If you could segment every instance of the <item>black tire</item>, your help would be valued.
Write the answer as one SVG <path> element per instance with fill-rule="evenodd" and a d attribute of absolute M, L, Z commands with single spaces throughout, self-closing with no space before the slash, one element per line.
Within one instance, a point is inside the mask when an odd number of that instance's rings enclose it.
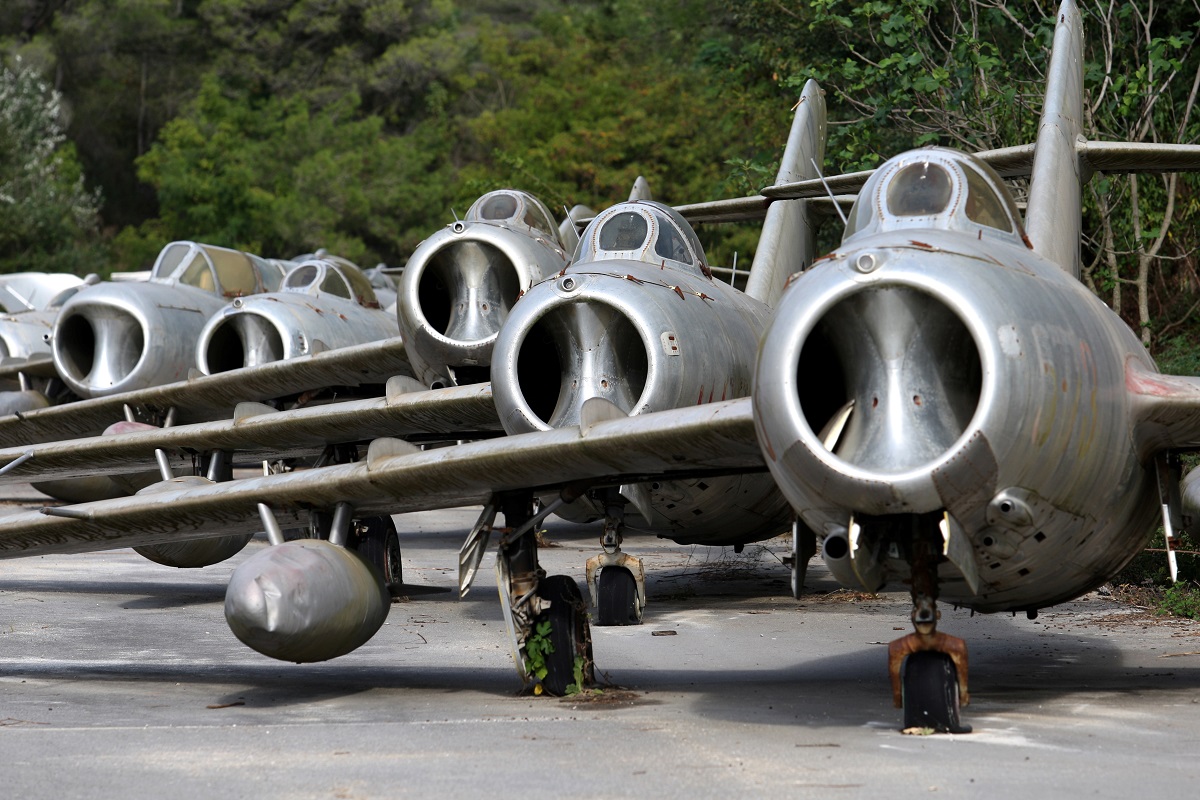
<path fill-rule="evenodd" d="M 402 557 L 397 530 L 391 516 L 378 516 L 358 520 L 355 526 L 355 533 L 350 540 L 350 547 L 378 570 L 389 593 L 393 597 L 401 596 L 403 586 Z"/>
<path fill-rule="evenodd" d="M 959 691 L 957 671 L 951 658 L 943 653 L 926 651 L 911 654 L 905 660 L 902 669 L 904 728 L 928 728 L 938 732 L 959 733 L 969 733 L 972 727 L 962 724 L 960 719 Z"/>
<path fill-rule="evenodd" d="M 619 626 L 636 625 L 641 623 L 637 601 L 636 582 L 631 572 L 625 568 L 613 566 L 602 569 L 599 574 L 597 582 L 598 603 L 596 624 L 602 626 Z"/>
<path fill-rule="evenodd" d="M 576 581 L 568 576 L 557 575 L 544 578 L 539 582 L 538 593 L 541 598 L 550 602 L 551 606 L 536 618 L 535 626 L 548 620 L 551 624 L 549 636 L 554 651 L 546 654 L 547 675 L 541 681 L 542 691 L 555 696 L 563 696 L 576 683 L 575 666 L 577 656 L 582 659 L 582 682 L 577 688 L 582 689 L 594 684 L 594 674 L 590 630 L 584 601 Z"/>

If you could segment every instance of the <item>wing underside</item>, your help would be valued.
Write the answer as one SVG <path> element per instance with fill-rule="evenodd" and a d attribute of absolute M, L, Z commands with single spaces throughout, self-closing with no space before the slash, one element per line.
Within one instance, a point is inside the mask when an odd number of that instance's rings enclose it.
<path fill-rule="evenodd" d="M 758 471 L 766 468 L 755 437 L 749 398 L 599 422 L 588 427 L 559 429 L 413 452 L 411 446 L 396 447 L 388 438 L 373 441 L 365 461 L 304 471 L 175 490 L 170 481 L 138 496 L 58 508 L 53 516 L 30 510 L 0 519 L 0 559 L 39 554 L 77 552 L 161 543 L 260 530 L 259 504 L 269 505 L 282 527 L 306 524 L 310 510 L 330 510 L 343 501 L 351 503 L 359 517 L 484 503 L 496 493 L 523 490 L 553 491 L 568 486 L 615 485 L 661 478 Z"/>
<path fill-rule="evenodd" d="M 240 460 L 253 461 L 318 455 L 328 445 L 369 441 L 379 437 L 461 439 L 502 432 L 488 384 L 416 392 L 389 392 L 385 397 L 278 411 L 256 403 L 239 404 L 232 419 L 134 432 L 0 449 L 0 469 L 20 459 L 21 463 L 0 476 L 0 482 L 39 482 L 156 469 L 156 450 L 165 450 L 175 471 L 190 468 L 192 456 L 218 451 L 235 454 Z"/>
<path fill-rule="evenodd" d="M 402 339 L 396 338 L 205 376 L 200 376 L 168 385 L 75 402 L 0 418 L 0 447 L 12 447 L 98 434 L 111 424 L 125 418 L 125 406 L 161 411 L 176 408 L 179 422 L 210 420 L 229 416 L 239 402 L 266 400 L 334 386 L 356 386 L 385 383 L 393 375 L 411 375 Z"/>

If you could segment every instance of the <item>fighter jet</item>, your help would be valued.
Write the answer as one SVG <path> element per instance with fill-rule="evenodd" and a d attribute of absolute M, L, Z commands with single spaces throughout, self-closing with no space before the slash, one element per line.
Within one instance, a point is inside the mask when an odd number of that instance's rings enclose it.
<path fill-rule="evenodd" d="M 375 440 L 364 461 L 311 471 L 180 490 L 165 484 L 155 494 L 21 515 L 0 522 L 0 552 L 7 556 L 186 540 L 266 528 L 276 545 L 240 565 L 227 597 L 226 613 L 239 636 L 261 651 L 297 660 L 334 657 L 364 641 L 382 623 L 374 585 L 337 551 L 353 517 L 479 503 L 505 514 L 496 565 L 518 669 L 525 670 L 522 649 L 530 624 L 551 620 L 557 654 L 532 682 L 554 692 L 590 665 L 590 645 L 578 589 L 568 577 L 539 575 L 532 532 L 542 515 L 599 487 L 769 471 L 799 517 L 799 537 L 821 538 L 831 571 L 849 584 L 876 590 L 890 582 L 911 582 L 916 631 L 890 647 L 891 677 L 908 724 L 962 731 L 958 705 L 967 699 L 966 645 L 936 629 L 938 597 L 982 611 L 1035 610 L 1071 598 L 1107 580 L 1143 545 L 1162 502 L 1158 486 L 1171 486 L 1173 453 L 1200 447 L 1200 379 L 1163 376 L 1119 317 L 1080 286 L 1077 274 L 1081 180 L 1094 152 L 1116 158 L 1119 147 L 1093 148 L 1078 136 L 1082 86 L 1079 13 L 1070 0 L 1061 7 L 1024 221 L 999 177 L 970 155 L 942 149 L 919 150 L 893 158 L 868 176 L 842 245 L 792 280 L 764 337 L 754 375 L 753 396 L 642 414 L 613 413 L 614 402 L 590 397 L 579 406 L 578 424 L 422 452 L 394 439 Z M 280 528 L 301 523 L 312 508 L 336 510 L 329 542 L 283 543 Z M 493 527 L 485 515 L 465 543 L 460 567 L 465 581 L 480 565 L 478 543 Z M 332 578 L 297 593 L 288 572 L 306 560 Z M 1177 166 L 1200 166 L 1200 148 L 1155 149 Z M 1135 146 L 1124 151 L 1126 167 L 1158 167 Z M 556 494 L 559 498 L 532 515 L 530 497 Z"/>
<path fill-rule="evenodd" d="M 206 375 L 394 337 L 400 335 L 395 314 L 384 311 L 369 280 L 357 266 L 343 259 L 314 257 L 298 261 L 283 280 L 281 290 L 237 298 L 210 318 L 200 333 L 196 365 Z"/>
<path fill-rule="evenodd" d="M 57 273 L 16 273 L 0 277 L 0 307 L 5 311 L 0 316 L 0 381 L 5 387 L 0 393 L 0 415 L 46 407 L 50 402 L 46 392 L 53 393 L 48 384 L 57 378 L 53 368 L 49 342 L 52 329 L 62 304 L 82 287 L 98 282 L 98 276 L 90 275 L 86 280 L 73 275 Z"/>
<path fill-rule="evenodd" d="M 552 279 L 532 287 L 512 310 L 496 341 L 491 376 L 498 416 L 508 435 L 579 426 L 586 413 L 620 418 L 747 396 L 758 343 L 791 269 L 803 269 L 813 258 L 813 244 L 806 200 L 780 202 L 768 210 L 745 293 L 715 279 L 694 230 L 676 209 L 635 196 L 598 214 L 583 233 L 569 266 Z M 556 514 L 577 521 L 605 520 L 600 553 L 587 561 L 586 574 L 597 625 L 639 624 L 646 604 L 645 577 L 640 559 L 620 548 L 628 505 L 631 525 L 677 542 L 737 546 L 773 537 L 788 528 L 792 514 L 769 475 L 755 473 L 666 481 L 635 482 L 581 493 L 571 503 L 555 505 Z M 818 86 L 810 81 L 800 97 L 776 182 L 813 178 L 823 157 L 826 132 L 825 104 Z M 490 527 L 496 508 L 486 508 L 477 527 Z"/>
<path fill-rule="evenodd" d="M 148 281 L 128 284 L 102 283 L 72 297 L 63 306 L 55 324 L 51 342 L 55 367 L 62 380 L 80 397 L 98 397 L 184 379 L 196 362 L 195 352 L 201 328 L 210 316 L 234 297 L 277 290 L 288 267 L 281 261 L 264 259 L 247 253 L 193 242 L 175 242 L 167 245 L 157 258 Z"/>
<path fill-rule="evenodd" d="M 968 701 L 966 644 L 938 630 L 937 599 L 981 611 L 1037 611 L 1091 590 L 1109 579 L 1144 546 L 1161 508 L 1178 520 L 1178 451 L 1200 447 L 1200 379 L 1161 375 L 1129 326 L 1078 281 L 1082 181 L 1090 166 L 1082 136 L 1082 25 L 1073 0 L 1060 6 L 1024 221 L 995 172 L 970 156 L 934 147 L 902 154 L 876 170 L 860 193 L 840 247 L 794 281 L 763 341 L 756 375 L 754 419 L 767 464 L 808 531 L 822 540 L 824 560 L 842 583 L 871 591 L 903 581 L 912 587 L 914 633 L 891 644 L 889 662 L 895 702 L 905 708 L 905 725 L 960 731 L 959 704 Z M 1197 147 L 1180 148 L 1173 155 L 1197 168 Z M 1126 160 L 1137 161 L 1140 147 L 1125 149 Z"/>
<path fill-rule="evenodd" d="M 592 213 L 583 206 L 574 208 L 558 228 L 540 200 L 525 192 L 506 189 L 488 192 L 471 205 L 465 216 L 420 243 L 403 269 L 397 301 L 399 322 L 417 379 L 430 388 L 486 381 L 496 336 L 512 305 L 529 287 L 566 266 L 569 249 L 578 239 L 574 220 Z"/>

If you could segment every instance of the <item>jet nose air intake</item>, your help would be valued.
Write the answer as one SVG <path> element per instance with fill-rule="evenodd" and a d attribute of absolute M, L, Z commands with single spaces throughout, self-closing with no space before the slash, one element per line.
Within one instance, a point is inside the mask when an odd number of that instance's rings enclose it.
<path fill-rule="evenodd" d="M 132 374 L 143 357 L 145 337 L 141 322 L 134 316 L 121 308 L 104 304 L 86 304 L 63 314 L 54 342 L 55 358 L 65 380 L 75 389 L 86 396 L 96 392 L 102 392 L 120 384 Z"/>
<path fill-rule="evenodd" d="M 554 306 L 534 323 L 522 338 L 517 358 L 517 393 L 543 426 L 555 428 L 579 424 L 581 407 L 590 397 L 603 397 L 628 414 L 634 409 L 646 388 L 649 361 L 644 342 L 632 320 L 621 311 L 607 304 L 596 302 L 576 302 Z"/>
<path fill-rule="evenodd" d="M 200 366 L 204 372 L 211 374 L 283 360 L 287 356 L 282 335 L 276 325 L 269 319 L 259 314 L 244 312 L 225 316 L 208 334 L 207 339 L 201 345 L 202 361 Z"/>
<path fill-rule="evenodd" d="M 796 378 L 802 415 L 808 426 L 839 459 L 863 471 L 889 475 L 907 472 L 934 461 L 948 451 L 965 431 L 978 405 L 981 392 L 981 361 L 975 342 L 961 319 L 938 298 L 908 286 L 878 286 L 864 289 L 837 302 L 821 317 L 801 349 Z"/>

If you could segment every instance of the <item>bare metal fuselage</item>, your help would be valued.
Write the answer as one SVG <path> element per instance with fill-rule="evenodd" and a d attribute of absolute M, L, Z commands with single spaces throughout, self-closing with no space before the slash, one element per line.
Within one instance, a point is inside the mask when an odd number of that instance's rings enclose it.
<path fill-rule="evenodd" d="M 955 233 L 923 231 L 918 242 L 901 229 L 852 242 L 797 279 L 780 306 L 761 353 L 754 399 L 757 429 L 773 476 L 807 525 L 821 537 L 844 535 L 852 517 L 865 521 L 858 552 L 887 580 L 903 580 L 908 566 L 893 544 L 872 535 L 890 518 L 945 511 L 952 531 L 970 545 L 961 569 L 948 561 L 940 565 L 942 599 L 984 611 L 1035 609 L 1075 597 L 1107 580 L 1144 545 L 1157 506 L 1154 479 L 1136 444 L 1134 397 L 1126 389 L 1127 367 L 1155 369 L 1144 348 L 1123 321 L 1066 272 L 1023 247 Z M 831 415 L 851 401 L 855 404 L 832 453 L 817 437 Z"/>
<path fill-rule="evenodd" d="M 558 277 L 534 286 L 513 308 L 496 344 L 491 382 L 499 416 L 508 434 L 579 425 L 584 401 L 600 396 L 631 416 L 748 396 L 759 337 L 771 312 L 767 306 L 721 282 L 639 261 L 608 260 L 570 266 Z M 621 488 L 645 521 L 637 526 L 682 543 L 737 544 L 775 536 L 785 528 L 791 512 L 768 474 L 754 473 L 646 483 Z M 582 521 L 604 515 L 583 498 L 562 512 L 568 518 Z"/>

